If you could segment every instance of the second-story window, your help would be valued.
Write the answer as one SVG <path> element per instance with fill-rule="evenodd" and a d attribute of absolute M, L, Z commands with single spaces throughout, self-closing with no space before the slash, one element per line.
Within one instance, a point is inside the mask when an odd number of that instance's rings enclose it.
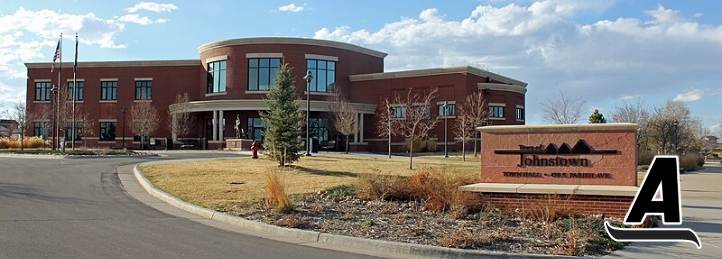
<path fill-rule="evenodd" d="M 108 101 L 111 100 L 117 100 L 117 89 L 118 85 L 117 81 L 101 81 L 101 95 L 100 100 Z"/>
<path fill-rule="evenodd" d="M 50 101 L 51 99 L 51 83 L 49 82 L 36 82 L 35 85 L 35 101 Z"/>
<path fill-rule="evenodd" d="M 334 61 L 307 59 L 307 70 L 311 71 L 313 79 L 310 83 L 309 87 L 311 92 L 333 92 L 335 84 L 335 75 L 336 62 Z"/>
<path fill-rule="evenodd" d="M 391 113 L 392 111 L 391 117 L 394 118 L 405 118 L 406 116 L 405 117 L 406 110 L 404 106 L 392 106 L 392 108 Z"/>
<path fill-rule="evenodd" d="M 135 100 L 151 100 L 152 98 L 152 81 L 148 80 L 138 80 L 140 81 L 135 81 Z"/>
<path fill-rule="evenodd" d="M 444 106 L 443 102 L 439 104 L 438 105 L 438 113 L 440 117 L 454 117 L 455 115 L 455 103 L 447 103 L 446 107 L 446 111 L 444 111 Z"/>
<path fill-rule="evenodd" d="M 490 104 L 489 109 L 489 117 L 492 118 L 504 118 L 504 106 L 491 106 Z"/>
<path fill-rule="evenodd" d="M 525 119 L 524 108 L 520 107 L 517 107 L 516 110 L 516 119 L 521 121 Z"/>
<path fill-rule="evenodd" d="M 84 94 L 84 82 L 82 81 L 77 81 L 77 85 L 75 89 L 76 95 L 75 101 L 83 101 Z M 73 84 L 72 80 L 71 82 L 68 82 L 67 95 L 68 100 L 72 101 Z"/>
<path fill-rule="evenodd" d="M 280 69 L 281 59 L 279 58 L 248 58 L 249 65 L 248 72 L 248 91 L 268 91 L 275 80 L 279 67 Z"/>
<path fill-rule="evenodd" d="M 226 60 L 218 61 L 207 63 L 207 93 L 219 93 L 226 92 Z"/>

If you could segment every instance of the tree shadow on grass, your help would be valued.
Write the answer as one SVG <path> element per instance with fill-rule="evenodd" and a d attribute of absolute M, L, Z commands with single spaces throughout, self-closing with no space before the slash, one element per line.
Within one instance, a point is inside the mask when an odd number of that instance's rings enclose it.
<path fill-rule="evenodd" d="M 302 173 L 306 173 L 316 175 L 326 176 L 343 177 L 357 177 L 360 175 L 356 173 L 344 172 L 336 171 L 322 170 L 314 169 L 301 166 L 295 166 L 293 167 Z"/>

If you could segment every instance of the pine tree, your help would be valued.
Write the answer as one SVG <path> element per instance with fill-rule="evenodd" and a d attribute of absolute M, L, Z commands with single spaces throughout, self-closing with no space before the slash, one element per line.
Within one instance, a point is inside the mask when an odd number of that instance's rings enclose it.
<path fill-rule="evenodd" d="M 589 118 L 589 122 L 590 124 L 601 123 L 605 123 L 607 122 L 602 113 L 600 113 L 598 109 L 595 109 L 593 113 Z"/>
<path fill-rule="evenodd" d="M 264 122 L 266 127 L 263 133 L 267 154 L 278 162 L 281 167 L 299 160 L 302 146 L 299 140 L 301 136 L 302 132 L 299 126 L 302 119 L 297 102 L 298 98 L 295 89 L 294 81 L 291 75 L 292 68 L 283 63 L 278 72 L 276 78 L 268 94 L 266 101 L 269 111 L 262 113 L 261 117 Z"/>

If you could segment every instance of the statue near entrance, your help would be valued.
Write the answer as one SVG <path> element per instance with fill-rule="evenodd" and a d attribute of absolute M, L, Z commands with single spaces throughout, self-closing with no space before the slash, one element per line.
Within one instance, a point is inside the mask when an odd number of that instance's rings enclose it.
<path fill-rule="evenodd" d="M 241 138 L 241 133 L 242 129 L 240 125 L 241 124 L 240 119 L 240 115 L 237 115 L 234 128 L 236 131 L 236 138 L 239 139 Z"/>

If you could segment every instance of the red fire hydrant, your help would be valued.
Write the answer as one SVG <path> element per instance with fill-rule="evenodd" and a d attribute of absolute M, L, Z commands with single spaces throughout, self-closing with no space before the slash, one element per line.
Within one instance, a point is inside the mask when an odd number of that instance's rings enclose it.
<path fill-rule="evenodd" d="M 256 141 L 254 140 L 251 145 L 250 149 L 252 150 L 252 157 L 253 159 L 257 159 L 258 157 L 258 145 Z"/>

